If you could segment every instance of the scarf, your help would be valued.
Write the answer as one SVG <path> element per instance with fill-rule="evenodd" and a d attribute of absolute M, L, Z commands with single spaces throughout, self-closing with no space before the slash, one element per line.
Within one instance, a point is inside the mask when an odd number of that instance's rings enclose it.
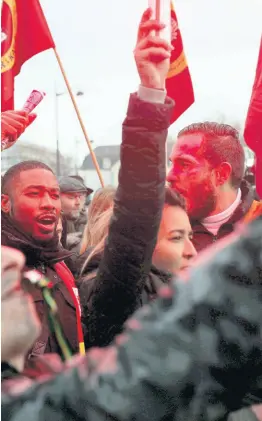
<path fill-rule="evenodd" d="M 73 255 L 73 253 L 66 250 L 62 248 L 59 244 L 58 236 L 56 235 L 49 241 L 42 244 L 35 241 L 31 236 L 24 233 L 8 215 L 2 212 L 1 215 L 1 225 L 2 245 L 12 247 L 19 250 L 25 254 L 26 258 L 26 264 L 29 266 L 34 266 L 38 262 L 46 263 L 50 265 L 63 260 Z"/>

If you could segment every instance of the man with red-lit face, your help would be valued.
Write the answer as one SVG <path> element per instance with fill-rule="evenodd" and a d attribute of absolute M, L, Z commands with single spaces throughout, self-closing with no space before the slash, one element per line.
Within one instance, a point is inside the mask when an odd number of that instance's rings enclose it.
<path fill-rule="evenodd" d="M 2 213 L 1 239 L 2 245 L 16 249 L 23 253 L 25 257 L 25 268 L 29 270 L 35 269 L 44 274 L 54 285 L 52 292 L 58 308 L 58 316 L 65 336 L 73 352 L 77 352 L 79 348 L 76 329 L 77 317 L 73 294 L 75 290 L 73 277 L 63 263 L 72 255 L 63 248 L 59 242 L 57 230 L 61 210 L 60 191 L 58 181 L 50 168 L 46 165 L 38 161 L 25 161 L 11 167 L 2 178 L 2 199 L 1 203 Z M 23 288 L 31 295 L 41 324 L 40 334 L 29 351 L 26 361 L 26 365 L 31 357 L 38 357 L 45 353 L 55 353 L 63 356 L 54 333 L 48 322 L 48 310 L 44 303 L 42 292 L 35 284 L 23 284 Z"/>
<path fill-rule="evenodd" d="M 178 134 L 178 138 L 173 148 L 170 158 L 172 165 L 167 177 L 170 186 L 184 196 L 193 231 L 193 241 L 195 248 L 199 251 L 205 248 L 219 239 L 233 232 L 235 224 L 244 220 L 249 221 L 262 214 L 262 207 L 260 203 L 254 200 L 253 192 L 249 185 L 243 180 L 245 164 L 244 150 L 239 137 L 239 133 L 232 126 L 211 122 L 193 124 L 185 128 Z"/>
<path fill-rule="evenodd" d="M 219 185 L 217 182 L 214 170 L 209 162 L 204 158 L 201 146 L 203 139 L 203 134 L 189 134 L 178 138 L 177 142 L 174 146 L 170 158 L 172 163 L 172 167 L 168 175 L 167 179 L 173 189 L 182 194 L 186 200 L 187 207 L 187 211 L 190 217 L 194 219 L 202 219 L 211 214 L 216 210 L 217 204 L 218 189 Z"/>
<path fill-rule="evenodd" d="M 12 186 L 8 195 L 2 194 L 2 210 L 10 216 L 14 220 L 16 224 L 24 233 L 29 235 L 38 242 L 43 243 L 48 241 L 54 237 L 61 210 L 61 203 L 58 182 L 55 176 L 52 172 L 42 168 L 36 168 L 20 172 L 12 181 Z"/>

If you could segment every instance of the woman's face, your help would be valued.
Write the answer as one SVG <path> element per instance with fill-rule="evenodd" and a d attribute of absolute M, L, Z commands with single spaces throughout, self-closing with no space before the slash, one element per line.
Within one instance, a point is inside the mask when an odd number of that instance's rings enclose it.
<path fill-rule="evenodd" d="M 176 274 L 181 270 L 184 270 L 192 265 L 193 259 L 197 253 L 191 241 L 193 236 L 191 227 L 187 213 L 181 208 L 177 206 L 173 206 L 165 205 L 163 211 L 157 242 L 153 255 L 152 263 L 157 269 Z"/>

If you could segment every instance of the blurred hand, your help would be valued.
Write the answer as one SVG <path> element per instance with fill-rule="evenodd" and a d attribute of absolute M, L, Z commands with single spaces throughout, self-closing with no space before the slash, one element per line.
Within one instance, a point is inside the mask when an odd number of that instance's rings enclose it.
<path fill-rule="evenodd" d="M 1 143 L 6 137 L 9 141 L 4 145 L 2 145 L 2 149 L 7 149 L 13 145 L 25 130 L 36 118 L 36 113 L 29 114 L 23 111 L 6 111 L 1 113 Z"/>
<path fill-rule="evenodd" d="M 160 38 L 160 36 L 154 35 L 154 31 L 158 32 L 164 28 L 164 24 L 152 19 L 152 9 L 147 9 L 143 15 L 139 27 L 136 47 L 134 51 L 134 55 L 138 72 L 140 77 L 141 83 L 145 87 L 165 90 L 165 81 L 170 65 L 170 58 L 173 47 L 165 40 Z"/>
<path fill-rule="evenodd" d="M 25 259 L 22 253 L 11 248 L 2 246 L 1 249 L 1 335 L 2 339 L 1 344 L 1 361 L 10 362 L 13 366 L 14 360 L 23 359 L 40 333 L 40 326 L 31 297 L 24 292 L 21 287 L 21 281 L 22 271 L 25 263 Z"/>
<path fill-rule="evenodd" d="M 25 259 L 24 255 L 20 252 L 9 247 L 1 246 L 1 300 L 4 300 L 6 296 L 8 296 L 12 290 L 17 288 L 20 284 L 21 278 L 21 273 L 25 263 Z"/>

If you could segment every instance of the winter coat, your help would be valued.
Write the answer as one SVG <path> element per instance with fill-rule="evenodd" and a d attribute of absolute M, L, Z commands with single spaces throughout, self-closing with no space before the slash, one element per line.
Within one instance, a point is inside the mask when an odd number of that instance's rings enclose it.
<path fill-rule="evenodd" d="M 241 221 L 245 222 L 245 218 L 247 218 L 247 222 L 254 219 L 260 215 L 262 215 L 262 202 L 258 202 L 253 199 L 254 195 L 251 186 L 244 180 L 241 185 L 242 198 L 241 202 L 229 220 L 219 228 L 218 233 L 215 235 L 208 231 L 200 221 L 195 220 L 191 220 L 191 223 L 194 235 L 193 236 L 193 243 L 195 247 L 198 252 L 206 248 L 214 243 L 218 240 L 230 234 L 234 231 L 236 224 Z"/>
<path fill-rule="evenodd" d="M 35 269 L 41 272 L 54 284 L 53 291 L 53 296 L 57 304 L 59 311 L 59 318 L 65 335 L 73 352 L 78 352 L 78 346 L 76 316 L 76 312 L 75 305 L 67 288 L 64 283 L 58 275 L 54 267 L 54 264 L 70 258 L 71 254 L 58 245 L 58 239 L 56 238 L 44 246 L 35 243 L 33 239 L 22 232 L 8 216 L 2 213 L 2 225 L 1 229 L 2 233 L 1 241 L 2 245 L 12 247 L 23 252 L 26 258 L 26 270 Z M 44 353 L 57 353 L 61 355 L 60 349 L 57 343 L 55 336 L 50 330 L 48 319 L 48 314 L 41 290 L 37 286 L 27 283 L 25 285 L 27 292 L 31 294 L 42 326 L 42 330 L 41 334 L 28 354 L 28 358 L 42 355 Z"/>
<path fill-rule="evenodd" d="M 121 148 L 121 167 L 119 175 L 119 183 L 115 197 L 113 215 L 109 228 L 109 232 L 102 258 L 96 263 L 94 268 L 96 272 L 92 280 L 83 278 L 79 283 L 79 294 L 82 305 L 82 317 L 83 323 L 86 328 L 85 341 L 86 346 L 105 346 L 109 344 L 117 333 L 121 332 L 124 323 L 129 316 L 145 302 L 155 295 L 158 288 L 156 284 L 167 282 L 165 275 L 161 277 L 155 272 L 150 274 L 152 256 L 156 243 L 164 203 L 166 162 L 165 157 L 165 145 L 173 104 L 171 100 L 167 99 L 166 104 L 153 104 L 142 102 L 135 96 L 131 96 L 128 113 L 123 126 L 123 138 Z"/>
<path fill-rule="evenodd" d="M 68 368 L 55 377 L 30 388 L 22 380 L 16 389 L 2 385 L 2 416 L 5 421 L 41 421 L 55 419 L 59 421 L 105 421 L 111 419 L 115 421 L 139 420 L 144 421 L 225 421 L 230 412 L 236 411 L 247 405 L 246 397 L 251 393 L 262 401 L 262 265 L 262 216 L 240 231 L 241 236 L 234 239 L 231 244 L 217 253 L 202 265 L 193 269 L 187 282 L 177 281 L 170 286 L 163 288 L 158 299 L 153 303 L 142 308 L 127 322 L 125 332 L 117 337 L 113 345 L 104 349 L 93 349 L 84 357 L 74 359 L 72 368 Z"/>
<path fill-rule="evenodd" d="M 167 284 L 172 280 L 172 275 L 159 270 L 152 266 L 149 274 L 145 275 L 143 280 L 139 279 L 127 288 L 120 287 L 117 279 L 110 280 L 110 289 L 107 288 L 107 278 L 104 283 L 100 282 L 98 291 L 97 284 L 97 273 L 102 256 L 96 254 L 90 261 L 81 278 L 78 283 L 79 287 L 79 293 L 82 310 L 82 320 L 84 335 L 86 349 L 95 346 L 103 347 L 109 345 L 112 341 L 116 334 L 121 333 L 125 320 L 135 312 L 139 308 L 156 298 L 157 293 L 162 286 Z M 114 312 L 106 311 L 108 304 L 110 300 L 110 306 L 114 307 Z M 98 302 L 93 294 L 99 294 L 101 298 Z M 78 261 L 83 262 L 83 254 Z"/>

